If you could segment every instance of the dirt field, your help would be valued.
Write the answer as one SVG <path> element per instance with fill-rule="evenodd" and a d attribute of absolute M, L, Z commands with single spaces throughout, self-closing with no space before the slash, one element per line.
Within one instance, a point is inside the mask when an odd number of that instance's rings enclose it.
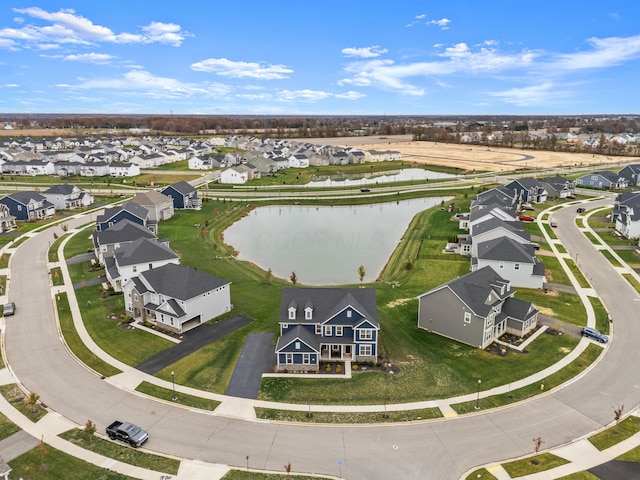
<path fill-rule="evenodd" d="M 401 152 L 404 160 L 422 164 L 441 165 L 455 167 L 470 171 L 490 171 L 495 172 L 526 168 L 541 169 L 557 167 L 568 167 L 593 165 L 604 170 L 610 169 L 617 170 L 617 165 L 631 163 L 638 163 L 638 157 L 615 157 L 586 154 L 493 148 L 479 146 L 448 144 L 429 142 L 411 142 L 411 135 L 384 137 L 358 137 L 327 139 L 320 138 L 307 140 L 311 143 L 320 144 L 355 147 L 365 150 L 392 150 Z"/>

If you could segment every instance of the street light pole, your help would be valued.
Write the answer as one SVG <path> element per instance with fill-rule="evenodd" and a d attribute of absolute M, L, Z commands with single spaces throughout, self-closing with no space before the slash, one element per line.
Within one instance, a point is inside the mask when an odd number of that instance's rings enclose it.
<path fill-rule="evenodd" d="M 173 399 L 174 402 L 177 398 L 175 388 L 175 384 L 174 371 L 171 372 L 172 381 Z"/>
<path fill-rule="evenodd" d="M 480 391 L 481 381 L 482 380 L 478 379 L 478 385 L 477 396 L 475 408 L 477 411 L 479 408 L 479 399 Z"/>

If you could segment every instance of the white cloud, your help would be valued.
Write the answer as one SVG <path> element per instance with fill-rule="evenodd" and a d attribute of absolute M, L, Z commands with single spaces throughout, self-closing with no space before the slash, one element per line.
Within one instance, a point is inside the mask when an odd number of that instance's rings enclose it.
<path fill-rule="evenodd" d="M 225 58 L 210 58 L 191 65 L 192 70 L 213 73 L 222 76 L 234 78 L 251 78 L 264 80 L 283 79 L 288 78 L 288 75 L 294 71 L 282 65 L 265 65 L 261 63 L 251 62 L 232 61 Z"/>
<path fill-rule="evenodd" d="M 68 55 L 62 58 L 67 61 L 74 61 L 86 63 L 101 64 L 107 64 L 115 57 L 111 55 L 107 54 L 91 53 L 86 54 Z"/>
<path fill-rule="evenodd" d="M 506 103 L 522 107 L 541 105 L 549 105 L 570 95 L 570 91 L 566 89 L 560 89 L 551 82 L 543 82 L 545 83 L 519 88 L 513 88 L 499 92 L 488 92 L 487 95 L 500 99 Z"/>
<path fill-rule="evenodd" d="M 38 7 L 32 7 L 21 9 L 14 9 L 16 12 L 48 23 L 44 25 L 27 24 L 18 29 L 12 28 L 6 28 L 0 29 L 0 41 L 10 39 L 21 44 L 38 44 L 42 43 L 50 45 L 61 44 L 74 44 L 85 45 L 99 43 L 162 43 L 177 46 L 181 45 L 182 41 L 191 34 L 182 30 L 181 26 L 171 23 L 151 22 L 149 25 L 142 27 L 142 33 L 130 33 L 126 32 L 117 34 L 107 27 L 95 24 L 90 20 L 77 14 L 71 9 L 62 9 L 56 12 L 49 12 Z M 17 23 L 24 23 L 24 19 L 20 18 Z"/>
<path fill-rule="evenodd" d="M 440 27 L 441 30 L 449 30 L 449 23 L 451 23 L 451 20 L 445 17 L 440 19 L 436 19 L 424 21 L 428 16 L 425 14 L 421 14 L 417 15 L 413 21 L 406 25 L 408 27 L 412 27 L 418 24 L 423 24 L 428 26 L 433 25 Z"/>
<path fill-rule="evenodd" d="M 628 37 L 590 38 L 587 42 L 594 48 L 589 51 L 558 55 L 556 61 L 550 63 L 550 67 L 565 70 L 574 70 L 604 68 L 619 65 L 626 61 L 636 59 L 640 57 L 640 35 L 636 36 Z"/>
<path fill-rule="evenodd" d="M 372 46 L 359 48 L 352 47 L 344 48 L 341 52 L 344 56 L 348 57 L 367 58 L 377 57 L 383 54 L 388 52 L 388 50 L 376 45 Z"/>
<path fill-rule="evenodd" d="M 358 100 L 358 99 L 366 97 L 366 94 L 359 92 L 353 91 L 350 91 L 333 95 L 337 98 L 349 100 Z"/>
<path fill-rule="evenodd" d="M 304 89 L 300 90 L 283 90 L 278 93 L 279 100 L 284 101 L 292 101 L 315 102 L 331 97 L 331 93 L 320 91 Z"/>

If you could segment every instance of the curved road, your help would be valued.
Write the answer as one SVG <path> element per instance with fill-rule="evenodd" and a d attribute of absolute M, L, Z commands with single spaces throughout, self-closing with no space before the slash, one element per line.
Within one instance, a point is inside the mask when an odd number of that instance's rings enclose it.
<path fill-rule="evenodd" d="M 5 339 L 7 359 L 16 377 L 31 391 L 37 392 L 48 407 L 81 426 L 91 418 L 101 431 L 115 418 L 133 419 L 148 430 L 151 438 L 146 447 L 155 451 L 185 458 L 244 467 L 249 456 L 250 467 L 283 472 L 283 465 L 291 462 L 293 471 L 339 475 L 351 480 L 426 479 L 458 479 L 463 472 L 474 466 L 533 453 L 532 438 L 540 436 L 550 448 L 587 434 L 613 421 L 613 409 L 623 405 L 628 412 L 639 403 L 640 395 L 640 325 L 637 317 L 638 295 L 578 231 L 573 220 L 576 214 L 574 206 L 554 213 L 558 235 L 574 258 L 578 253 L 580 266 L 601 295 L 614 320 L 614 336 L 602 360 L 587 374 L 561 389 L 510 407 L 451 419 L 387 426 L 296 425 L 245 421 L 206 414 L 147 399 L 120 389 L 93 375 L 73 360 L 62 345 L 57 332 L 45 254 L 52 237 L 51 230 L 35 235 L 20 246 L 11 258 L 10 298 L 18 303 L 18 313 L 7 321 Z M 66 222 L 72 228 L 87 220 L 75 219 Z"/>

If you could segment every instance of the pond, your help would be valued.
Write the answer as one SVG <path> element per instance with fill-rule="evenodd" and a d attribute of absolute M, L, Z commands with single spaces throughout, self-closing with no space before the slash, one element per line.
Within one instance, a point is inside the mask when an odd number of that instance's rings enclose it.
<path fill-rule="evenodd" d="M 365 271 L 364 283 L 375 281 L 404 234 L 410 222 L 417 213 L 448 201 L 453 197 L 432 197 L 369 205 L 347 206 L 276 206 L 258 207 L 224 231 L 224 241 L 239 252 L 238 259 L 251 262 L 266 270 L 271 269 L 274 276 L 288 280 L 294 271 L 298 282 L 307 285 L 338 285 L 359 283 L 359 267 L 364 265 Z"/>
<path fill-rule="evenodd" d="M 367 186 L 386 183 L 401 182 L 422 181 L 432 179 L 454 178 L 454 175 L 426 170 L 418 168 L 401 169 L 395 172 L 384 172 L 386 173 L 377 172 L 369 174 L 353 174 L 349 175 L 333 176 L 319 180 L 315 180 L 308 183 L 307 186 L 312 187 Z"/>

